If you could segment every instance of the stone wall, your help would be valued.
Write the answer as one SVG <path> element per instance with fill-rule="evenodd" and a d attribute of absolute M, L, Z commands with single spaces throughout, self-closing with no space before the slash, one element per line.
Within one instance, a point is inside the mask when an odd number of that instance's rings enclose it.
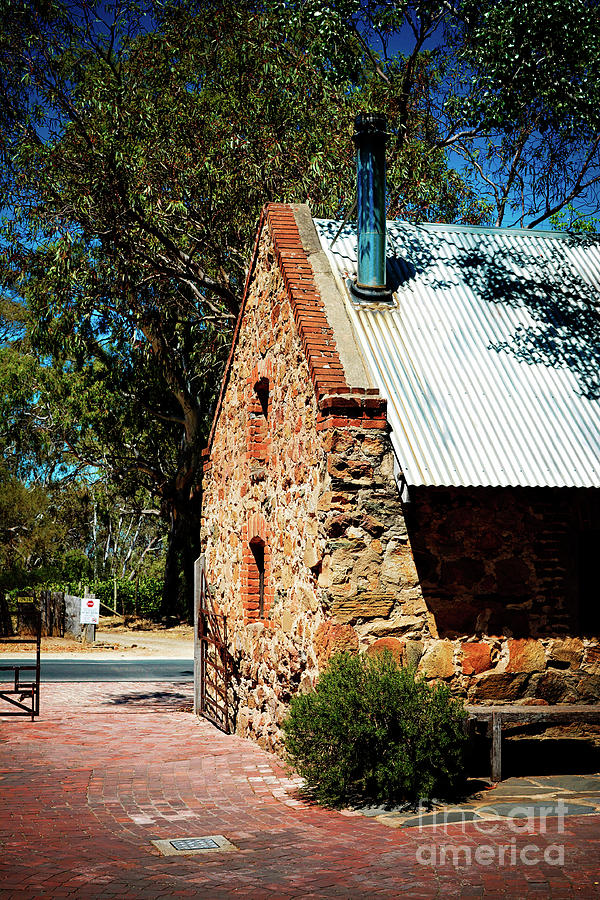
<path fill-rule="evenodd" d="M 391 548 L 396 558 L 396 585 L 379 584 L 381 601 L 387 588 L 402 601 L 380 618 L 356 618 L 351 625 L 369 654 L 389 649 L 402 663 L 413 667 L 426 678 L 447 681 L 455 694 L 471 702 L 591 703 L 600 701 L 600 644 L 597 632 L 585 627 L 598 603 L 598 583 L 582 584 L 580 535 L 596 534 L 600 520 L 600 492 L 544 489 L 411 489 L 411 502 L 403 508 L 391 492 L 382 504 L 367 490 L 362 500 L 382 523 L 397 523 L 393 543 L 384 555 L 363 556 L 342 587 L 360 600 L 361 566 L 367 564 L 369 576 L 388 573 Z M 345 549 L 351 534 L 358 541 L 359 515 L 346 523 Z M 336 541 L 328 541 L 334 561 L 338 552 Z M 348 607 L 337 605 L 338 619 Z"/>
<path fill-rule="evenodd" d="M 580 596 L 580 538 L 600 529 L 600 491 L 544 488 L 420 488 L 411 490 L 412 501 L 408 522 L 420 580 L 427 604 L 435 617 L 439 635 L 449 637 L 464 634 L 492 634 L 520 638 L 578 633 L 588 618 L 586 607 L 600 600 L 598 593 L 587 598 Z"/>
<path fill-rule="evenodd" d="M 583 582 L 581 568 L 590 561 L 582 558 L 582 536 L 597 533 L 600 523 L 600 492 L 591 490 L 502 488 L 413 488 L 406 518 L 425 604 L 434 619 L 439 641 L 419 645 L 419 671 L 428 676 L 449 679 L 455 691 L 473 701 L 593 702 L 600 699 L 600 648 L 597 629 L 588 627 L 599 602 L 597 581 L 591 588 Z"/>
<path fill-rule="evenodd" d="M 227 615 L 234 674 L 233 710 L 238 733 L 255 737 L 264 747 L 278 747 L 281 737 L 279 728 L 292 692 L 312 686 L 332 652 L 365 649 L 376 637 L 388 634 L 429 637 L 429 615 L 421 596 L 393 472 L 393 458 L 387 430 L 384 404 L 375 389 L 352 389 L 346 382 L 323 309 L 308 277 L 291 286 L 280 253 L 266 224 L 262 234 L 213 433 L 204 479 L 202 543 L 214 606 Z M 286 240 L 294 268 L 301 267 L 300 244 L 292 244 L 293 235 Z M 252 548 L 261 547 L 259 564 Z M 264 596 L 259 596 L 261 566 Z"/>
<path fill-rule="evenodd" d="M 600 698 L 600 651 L 596 636 L 577 628 L 577 584 L 572 536 L 580 525 L 592 535 L 599 522 L 597 497 L 590 492 L 441 489 L 413 489 L 411 503 L 404 509 L 396 482 L 384 403 L 375 389 L 350 387 L 290 207 L 272 207 L 263 221 L 245 301 L 212 434 L 204 479 L 202 544 L 214 606 L 228 617 L 229 642 L 234 669 L 232 711 L 236 729 L 270 749 L 280 748 L 280 726 L 292 693 L 313 686 L 331 654 L 338 650 L 373 653 L 386 649 L 429 679 L 447 680 L 455 693 L 474 701 L 590 702 Z"/>
<path fill-rule="evenodd" d="M 227 616 L 236 679 L 234 708 L 239 733 L 253 735 L 263 746 L 273 747 L 287 699 L 304 677 L 313 677 L 317 666 L 311 639 L 319 609 L 315 571 L 309 565 L 318 534 L 317 507 L 325 462 L 316 425 L 318 410 L 307 361 L 293 324 L 293 316 L 267 228 L 259 246 L 251 290 L 248 295 L 204 479 L 202 543 L 206 558 L 206 568 L 216 607 Z M 265 616 L 260 617 L 251 564 L 250 541 L 257 536 L 265 542 L 269 563 L 265 575 L 269 594 Z M 269 375 L 268 441 L 254 442 L 251 435 L 257 410 L 253 378 L 258 366 Z"/>
<path fill-rule="evenodd" d="M 406 640 L 436 636 L 435 623 L 423 600 L 398 490 L 393 473 L 393 454 L 387 432 L 331 428 L 324 436 L 323 446 L 327 456 L 327 470 L 319 502 L 319 522 L 325 551 L 320 562 L 319 583 L 325 590 L 323 601 L 330 628 L 344 626 L 348 636 L 352 630 L 357 647 L 364 650 L 376 640 L 394 635 Z"/>

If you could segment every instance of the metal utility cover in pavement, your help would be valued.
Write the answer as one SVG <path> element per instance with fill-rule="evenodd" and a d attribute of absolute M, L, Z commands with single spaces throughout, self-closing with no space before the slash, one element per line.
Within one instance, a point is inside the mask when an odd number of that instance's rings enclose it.
<path fill-rule="evenodd" d="M 174 839 L 170 840 L 154 840 L 150 842 L 165 856 L 174 855 L 188 855 L 236 851 L 238 848 L 229 841 L 222 835 L 212 835 L 206 836 Z"/>
<path fill-rule="evenodd" d="M 211 838 L 195 838 L 193 839 L 189 839 L 171 840 L 170 843 L 177 851 L 192 850 L 198 850 L 215 849 L 219 847 L 219 844 Z"/>

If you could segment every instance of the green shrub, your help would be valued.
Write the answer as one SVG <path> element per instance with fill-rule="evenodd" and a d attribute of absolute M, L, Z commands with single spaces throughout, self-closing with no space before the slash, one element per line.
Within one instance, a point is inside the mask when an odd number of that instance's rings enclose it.
<path fill-rule="evenodd" d="M 123 578 L 117 578 L 117 611 L 119 615 L 124 609 L 125 615 L 137 615 L 149 618 L 155 618 L 159 616 L 161 603 L 162 589 L 162 580 L 154 577 L 140 578 L 136 587 L 136 582 Z M 114 600 L 114 583 L 111 578 L 103 581 L 97 581 L 91 585 L 91 592 L 101 600 L 107 607 L 112 608 Z M 102 611 L 105 615 L 109 611 L 103 607 Z"/>
<path fill-rule="evenodd" d="M 449 688 L 438 684 L 431 686 L 408 669 L 400 667 L 389 653 L 372 657 L 340 653 L 333 657 L 313 692 L 295 696 L 283 726 L 288 757 L 317 799 L 333 806 L 362 799 L 391 803 L 446 796 L 456 793 L 463 780 L 463 758 L 466 742 L 464 705 L 450 697 Z"/>

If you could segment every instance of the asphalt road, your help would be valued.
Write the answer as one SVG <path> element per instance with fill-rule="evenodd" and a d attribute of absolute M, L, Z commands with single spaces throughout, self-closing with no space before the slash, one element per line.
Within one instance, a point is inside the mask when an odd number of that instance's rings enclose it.
<path fill-rule="evenodd" d="M 189 659 L 163 659 L 149 658 L 130 660 L 99 660 L 41 659 L 41 682 L 117 682 L 121 681 L 138 682 L 148 681 L 161 682 L 193 682 L 193 661 Z M 0 666 L 13 665 L 24 665 L 30 661 L 23 658 L 11 658 L 1 657 Z M 5 681 L 10 673 L 0 671 L 0 682 Z"/>

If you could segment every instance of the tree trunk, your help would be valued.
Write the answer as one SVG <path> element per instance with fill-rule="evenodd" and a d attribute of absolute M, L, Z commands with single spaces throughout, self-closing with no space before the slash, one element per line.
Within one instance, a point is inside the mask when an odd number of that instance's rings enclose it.
<path fill-rule="evenodd" d="M 194 563 L 200 552 L 200 497 L 199 496 L 185 499 L 180 494 L 171 512 L 171 521 L 166 554 L 164 579 L 160 613 L 161 617 L 172 616 L 180 616 L 192 621 L 193 615 Z"/>
<path fill-rule="evenodd" d="M 0 636 L 12 636 L 13 632 L 12 621 L 8 604 L 6 597 L 3 591 L 0 590 Z"/>

